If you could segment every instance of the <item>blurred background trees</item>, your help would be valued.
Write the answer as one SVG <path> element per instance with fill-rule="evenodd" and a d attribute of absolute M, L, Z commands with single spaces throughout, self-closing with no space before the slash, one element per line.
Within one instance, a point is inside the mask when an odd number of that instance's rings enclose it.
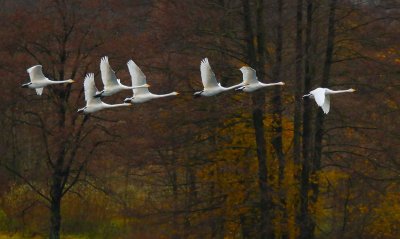
<path fill-rule="evenodd" d="M 0 120 L 3 131 L 0 137 L 1 160 L 0 213 L 0 230 L 5 235 L 18 235 L 25 238 L 46 237 L 58 238 L 61 229 L 61 235 L 88 238 L 397 238 L 399 234 L 400 211 L 399 110 L 399 5 L 397 1 L 305 0 L 110 1 L 106 0 L 72 1 L 1 1 L 0 59 L 1 85 L 3 89 Z M 84 104 L 82 85 L 86 72 L 95 72 L 97 87 L 101 88 L 99 69 L 100 56 L 108 55 L 112 66 L 125 84 L 130 84 L 126 63 L 131 58 L 143 69 L 154 92 L 180 91 L 179 97 L 136 105 L 130 109 L 101 112 L 90 116 L 77 115 L 75 110 Z M 215 73 L 224 86 L 241 82 L 240 66 L 248 65 L 256 69 L 259 79 L 264 82 L 284 81 L 287 85 L 251 94 L 231 92 L 216 97 L 192 99 L 192 92 L 201 88 L 199 69 L 200 59 L 208 57 Z M 42 97 L 36 96 L 35 91 L 19 88 L 28 76 L 25 69 L 36 64 L 42 64 L 47 75 L 55 79 L 76 79 L 76 84 L 46 88 Z M 311 100 L 301 101 L 301 95 L 318 86 L 327 86 L 334 89 L 354 87 L 358 91 L 354 94 L 333 98 L 330 115 L 323 115 Z M 125 92 L 104 100 L 113 103 L 120 102 L 131 93 Z"/>

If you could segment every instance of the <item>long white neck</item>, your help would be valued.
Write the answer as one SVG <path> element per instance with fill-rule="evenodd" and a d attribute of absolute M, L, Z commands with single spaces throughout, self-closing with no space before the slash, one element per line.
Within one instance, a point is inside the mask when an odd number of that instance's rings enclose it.
<path fill-rule="evenodd" d="M 114 104 L 108 104 L 104 103 L 105 108 L 113 108 L 126 106 L 130 106 L 132 104 L 128 103 Z"/>
<path fill-rule="evenodd" d="M 150 86 L 147 84 L 142 84 L 144 85 L 136 86 L 123 86 L 127 88 L 125 89 L 132 89 L 143 88 L 147 88 Z"/>
<path fill-rule="evenodd" d="M 271 83 L 268 84 L 260 82 L 260 84 L 264 87 L 272 86 L 279 85 L 284 85 L 284 83 L 283 82 Z"/>
<path fill-rule="evenodd" d="M 240 87 L 244 85 L 246 83 L 243 82 L 241 83 L 239 83 L 239 84 L 228 87 L 224 87 L 222 88 L 226 91 Z"/>
<path fill-rule="evenodd" d="M 178 93 L 176 92 L 170 92 L 172 93 L 162 94 L 150 94 L 155 98 L 160 98 L 172 96 L 178 95 Z"/>
<path fill-rule="evenodd" d="M 52 84 L 59 84 L 68 83 L 72 83 L 71 80 L 56 81 L 50 80 L 49 79 L 49 83 Z"/>
<path fill-rule="evenodd" d="M 333 90 L 328 90 L 330 89 L 326 90 L 326 94 L 334 94 L 347 93 L 351 93 L 355 91 L 354 89 L 340 90 L 335 90 L 337 91 Z"/>

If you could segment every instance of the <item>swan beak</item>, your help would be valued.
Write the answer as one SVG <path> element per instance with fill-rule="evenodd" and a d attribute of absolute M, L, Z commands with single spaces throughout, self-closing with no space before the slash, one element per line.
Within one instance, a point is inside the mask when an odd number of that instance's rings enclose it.
<path fill-rule="evenodd" d="M 146 87 L 150 87 L 150 85 L 148 84 L 143 85 Z"/>
<path fill-rule="evenodd" d="M 176 91 L 176 95 L 179 95 L 181 93 L 177 92 Z"/>
<path fill-rule="evenodd" d="M 75 83 L 76 81 L 71 79 L 70 82 L 71 83 Z"/>
<path fill-rule="evenodd" d="M 283 82 L 281 82 L 281 85 L 285 85 L 285 83 Z"/>

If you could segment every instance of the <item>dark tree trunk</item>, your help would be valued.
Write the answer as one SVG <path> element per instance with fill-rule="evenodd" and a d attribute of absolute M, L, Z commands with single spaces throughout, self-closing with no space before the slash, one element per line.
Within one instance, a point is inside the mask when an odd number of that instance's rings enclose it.
<path fill-rule="evenodd" d="M 274 238 L 274 233 L 272 221 L 273 208 L 270 190 L 268 183 L 267 153 L 264 122 L 265 95 L 262 91 L 253 95 L 253 122 L 255 130 L 257 150 L 258 162 L 259 185 L 261 198 L 260 199 L 260 209 L 261 213 L 260 224 L 260 238 L 263 239 L 269 238 L 270 239 Z M 265 24 L 264 26 L 265 13 L 264 0 L 257 0 L 256 18 L 257 26 L 257 70 L 260 81 L 265 81 L 266 46 L 265 45 L 266 40 L 265 35 Z"/>
<path fill-rule="evenodd" d="M 61 210 L 62 188 L 62 177 L 59 173 L 55 172 L 53 176 L 53 181 L 51 187 L 50 198 L 51 196 L 50 215 L 50 234 L 49 238 L 52 239 L 59 239 L 60 237 L 61 221 Z"/>
<path fill-rule="evenodd" d="M 283 112 L 282 103 L 282 88 L 278 86 L 274 88 L 274 95 L 271 102 L 273 108 L 272 113 L 272 128 L 273 134 L 272 139 L 272 143 L 276 156 L 278 160 L 279 167 L 278 180 L 279 190 L 280 210 L 282 214 L 282 219 L 280 224 L 282 228 L 286 228 L 287 223 L 286 202 L 286 194 L 282 184 L 283 184 L 285 167 L 285 157 L 283 151 L 283 142 L 282 135 L 283 131 L 282 124 L 282 110 Z M 275 63 L 273 67 L 272 77 L 274 82 L 278 82 L 281 81 L 282 58 L 283 40 L 283 28 L 282 24 L 283 18 L 283 0 L 276 0 L 277 7 L 276 30 L 277 35 L 276 36 Z M 288 236 L 286 230 L 282 230 L 282 238 L 287 238 Z"/>
<path fill-rule="evenodd" d="M 300 201 L 300 216 L 301 220 L 300 229 L 300 238 L 308 239 L 313 237 L 313 231 L 312 227 L 313 223 L 313 218 L 308 208 L 309 202 L 308 194 L 310 187 L 310 170 L 312 158 L 312 138 L 313 134 L 312 123 L 312 110 L 311 99 L 305 98 L 303 102 L 303 106 L 304 110 L 303 115 L 303 143 L 302 141 L 303 156 L 301 178 Z M 305 67 L 304 90 L 305 95 L 310 91 L 313 77 L 313 72 L 311 64 L 312 54 L 311 48 L 312 44 L 312 39 L 311 35 L 312 31 L 313 9 L 313 0 L 307 0 L 306 34 L 305 45 Z"/>
<path fill-rule="evenodd" d="M 172 239 L 180 239 L 180 237 L 179 230 L 180 232 L 179 223 L 179 218 L 178 211 L 179 207 L 178 202 L 179 202 L 178 193 L 178 188 L 176 163 L 174 157 L 172 160 L 172 168 L 171 179 L 172 183 L 173 203 L 173 215 L 172 221 L 173 219 L 173 224 L 174 232 L 172 236 Z"/>
<path fill-rule="evenodd" d="M 293 156 L 295 165 L 299 166 L 301 159 L 301 125 L 302 99 L 303 87 L 302 72 L 303 66 L 302 62 L 303 56 L 303 36 L 302 32 L 303 4 L 303 0 L 297 0 L 296 27 L 296 68 L 295 91 L 295 100 L 294 119 L 294 123 Z"/>
<path fill-rule="evenodd" d="M 314 159 L 312 163 L 312 177 L 315 178 L 311 184 L 312 195 L 310 198 L 311 203 L 314 204 L 318 201 L 319 191 L 318 172 L 320 171 L 321 167 L 322 147 L 324 118 L 324 114 L 322 110 L 318 110 L 316 121 L 314 155 Z M 328 34 L 327 38 L 326 55 L 324 64 L 321 87 L 328 87 L 330 75 L 333 56 L 334 45 L 335 31 L 335 15 L 337 0 L 331 0 L 329 8 Z M 314 230 L 316 225 L 314 220 L 310 226 L 310 230 Z"/>
<path fill-rule="evenodd" d="M 301 190 L 303 186 L 302 185 L 300 174 L 301 150 L 301 123 L 302 103 L 303 83 L 302 74 L 303 66 L 302 62 L 303 56 L 303 36 L 302 32 L 303 26 L 303 0 L 297 0 L 296 21 L 296 68 L 295 91 L 295 98 L 294 121 L 293 158 L 295 166 L 295 180 L 299 181 Z M 304 203 L 300 198 L 300 204 L 295 206 L 299 210 L 296 216 L 296 224 L 300 226 L 300 229 L 303 222 L 303 207 L 302 203 Z M 301 197 L 302 193 L 300 189 L 299 196 Z"/>
<path fill-rule="evenodd" d="M 255 132 L 258 166 L 258 182 L 260 193 L 260 200 L 259 204 L 260 214 L 260 219 L 258 232 L 259 238 L 273 238 L 273 227 L 271 222 L 272 206 L 268 184 L 267 152 L 266 145 L 264 123 L 265 94 L 261 91 L 252 95 L 252 100 L 253 108 L 252 112 L 253 120 L 253 124 Z M 246 34 L 247 52 L 248 61 L 252 65 L 256 65 L 257 75 L 260 81 L 264 81 L 265 73 L 266 50 L 265 43 L 264 8 L 263 0 L 257 0 L 256 18 L 257 40 L 257 47 L 255 46 L 253 29 L 254 29 L 251 19 L 251 11 L 249 1 L 245 0 L 242 0 L 244 20 L 244 25 Z"/>
<path fill-rule="evenodd" d="M 277 86 L 278 87 L 274 87 L 274 96 L 271 102 L 273 109 L 273 122 L 272 124 L 274 135 L 273 134 L 272 144 L 279 162 L 279 185 L 282 182 L 284 174 L 284 168 L 285 164 L 283 150 L 282 145 L 282 106 L 281 91 L 281 87 Z M 282 54 L 283 41 L 282 22 L 282 10 L 283 4 L 282 0 L 277 0 L 278 10 L 278 15 L 277 24 L 276 28 L 277 32 L 276 49 L 275 62 L 273 69 L 273 82 L 279 82 L 281 78 Z"/>

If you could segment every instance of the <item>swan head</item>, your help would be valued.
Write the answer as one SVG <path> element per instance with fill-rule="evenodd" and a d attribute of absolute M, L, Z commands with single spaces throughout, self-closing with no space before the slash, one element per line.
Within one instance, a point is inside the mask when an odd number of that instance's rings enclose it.
<path fill-rule="evenodd" d="M 279 82 L 276 84 L 281 85 L 285 85 L 285 83 L 283 82 Z"/>
<path fill-rule="evenodd" d="M 71 79 L 69 79 L 65 82 L 70 83 L 74 83 L 75 81 Z"/>
<path fill-rule="evenodd" d="M 177 92 L 172 92 L 173 95 L 179 95 L 181 93 Z"/>
<path fill-rule="evenodd" d="M 352 88 L 351 89 L 350 87 L 349 92 L 355 92 L 356 90 Z"/>

